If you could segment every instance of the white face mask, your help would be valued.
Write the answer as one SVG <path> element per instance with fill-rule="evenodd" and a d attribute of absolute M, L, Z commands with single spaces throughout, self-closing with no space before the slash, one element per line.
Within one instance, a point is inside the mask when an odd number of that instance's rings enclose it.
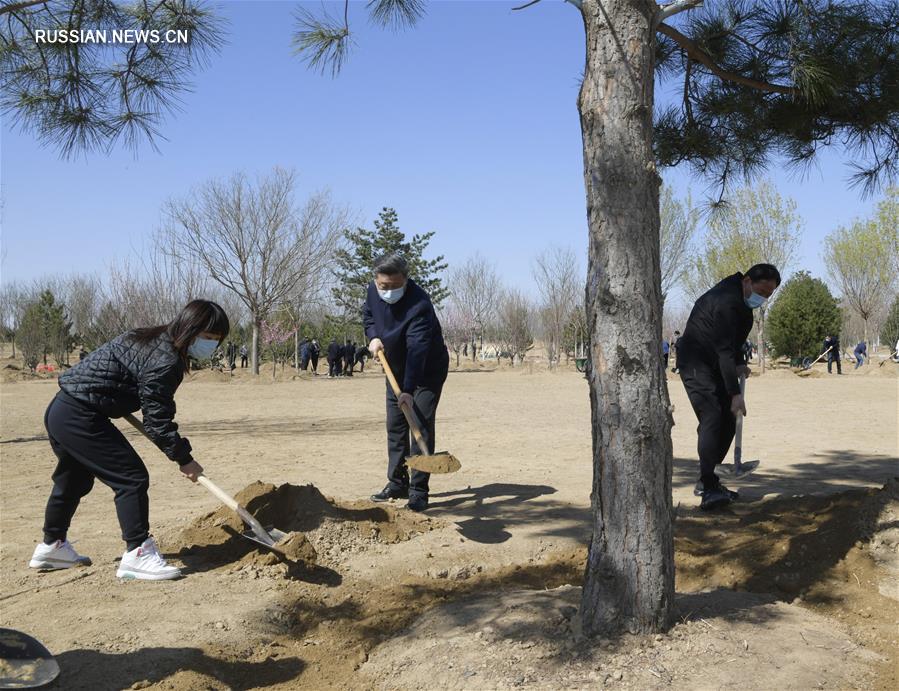
<path fill-rule="evenodd" d="M 406 286 L 404 285 L 399 288 L 388 290 L 377 289 L 379 295 L 382 300 L 389 304 L 394 304 L 402 298 L 404 294 Z"/>
<path fill-rule="evenodd" d="M 745 303 L 750 309 L 755 309 L 761 307 L 765 301 L 764 297 L 754 292 L 752 292 L 749 297 L 743 299 Z"/>
<path fill-rule="evenodd" d="M 188 348 L 188 354 L 195 359 L 200 360 L 208 359 L 213 354 L 219 343 L 217 340 L 198 337 L 194 341 Z"/>

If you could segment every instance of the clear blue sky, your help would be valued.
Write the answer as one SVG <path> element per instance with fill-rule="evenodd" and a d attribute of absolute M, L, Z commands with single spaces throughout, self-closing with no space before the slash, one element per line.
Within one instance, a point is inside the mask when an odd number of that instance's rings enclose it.
<path fill-rule="evenodd" d="M 396 208 L 405 233 L 437 230 L 432 249 L 457 264 L 477 250 L 496 263 L 507 282 L 528 289 L 531 257 L 550 244 L 571 246 L 586 259 L 586 226 L 580 133 L 576 101 L 584 54 L 583 30 L 578 12 L 570 5 L 550 0 L 522 12 L 512 12 L 510 2 L 430 2 L 428 15 L 416 29 L 396 33 L 369 26 L 362 1 L 350 6 L 356 45 L 342 74 L 336 80 L 311 71 L 290 51 L 296 2 L 226 2 L 220 11 L 229 21 L 227 46 L 195 80 L 195 90 L 185 98 L 184 111 L 166 120 L 159 154 L 144 146 L 136 157 L 126 150 L 69 162 L 2 124 L 3 280 L 28 280 L 47 273 L 102 270 L 116 257 L 128 254 L 158 227 L 161 203 L 198 183 L 236 171 L 265 172 L 278 165 L 297 169 L 304 192 L 327 188 L 369 225 L 382 205 Z M 791 178 L 774 165 L 770 174 L 783 194 L 794 197 L 807 224 L 799 265 L 822 276 L 819 248 L 822 237 L 837 225 L 872 211 L 875 201 L 862 199 L 844 183 L 848 174 L 837 150 L 824 156 L 805 181 Z M 696 199 L 708 186 L 677 169 L 664 174 L 679 193 L 691 187 Z"/>

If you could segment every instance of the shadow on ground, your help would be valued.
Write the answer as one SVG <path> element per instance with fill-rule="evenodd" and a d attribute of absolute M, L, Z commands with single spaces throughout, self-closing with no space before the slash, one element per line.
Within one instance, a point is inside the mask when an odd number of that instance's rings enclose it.
<path fill-rule="evenodd" d="M 286 682 L 299 676 L 306 666 L 303 660 L 293 657 L 256 662 L 238 661 L 213 656 L 197 648 L 169 648 L 149 647 L 130 653 L 115 654 L 86 649 L 80 649 L 64 652 L 56 656 L 61 674 L 50 688 L 67 689 L 89 689 L 96 691 L 131 688 L 137 682 L 161 682 L 176 674 L 192 673 L 208 679 L 192 679 L 192 688 L 213 688 L 210 684 L 213 680 L 237 691 L 267 687 Z"/>
<path fill-rule="evenodd" d="M 483 486 L 432 494 L 428 514 L 438 517 L 450 517 L 456 520 L 459 533 L 467 539 L 484 544 L 501 544 L 512 537 L 510 530 L 525 526 L 537 529 L 537 533 L 549 537 L 563 537 L 586 541 L 591 533 L 590 509 L 544 498 L 557 492 L 552 486 L 505 483 L 492 483 Z M 459 514 L 471 516 L 460 520 Z"/>
<path fill-rule="evenodd" d="M 869 486 L 882 486 L 889 478 L 899 474 L 899 457 L 892 456 L 860 454 L 849 450 L 829 450 L 808 454 L 814 460 L 785 467 L 776 467 L 762 458 L 759 470 L 737 482 L 730 480 L 729 476 L 719 473 L 722 482 L 740 491 L 742 498 L 756 499 L 768 494 L 788 496 L 842 492 L 848 489 Z M 696 459 L 674 458 L 673 486 L 676 490 L 680 488 L 692 488 L 698 479 L 699 465 Z"/>

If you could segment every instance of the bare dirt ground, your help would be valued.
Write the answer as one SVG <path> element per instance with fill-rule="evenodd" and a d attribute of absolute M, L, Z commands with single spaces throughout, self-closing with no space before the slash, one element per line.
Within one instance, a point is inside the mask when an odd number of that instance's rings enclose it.
<path fill-rule="evenodd" d="M 163 583 L 119 582 L 113 574 L 122 549 L 110 491 L 98 485 L 79 507 L 70 536 L 95 563 L 88 568 L 40 574 L 26 568 L 40 529 L 54 461 L 41 420 L 56 387 L 54 380 L 23 381 L 15 370 L 5 369 L 0 395 L 0 624 L 36 635 L 58 656 L 62 671 L 57 689 L 435 688 L 896 688 L 899 609 L 899 488 L 888 480 L 899 474 L 899 368 L 890 365 L 828 378 L 820 368 L 804 379 L 784 370 L 749 379 L 743 458 L 761 458 L 763 467 L 740 485 L 741 501 L 725 512 L 701 515 L 691 489 L 695 479 L 695 419 L 676 375 L 668 381 L 675 410 L 674 438 L 678 620 L 667 634 L 584 641 L 577 611 L 589 524 L 591 461 L 587 387 L 582 375 L 525 368 L 451 372 L 439 410 L 438 447 L 451 450 L 464 464 L 457 474 L 432 477 L 432 508 L 423 516 L 364 500 L 385 483 L 384 379 L 376 373 L 344 380 L 264 374 L 258 382 L 206 372 L 185 383 L 178 393 L 179 421 L 211 479 L 249 503 L 259 517 L 303 534 L 305 561 L 289 567 L 233 534 L 240 524 L 134 431 L 120 425 L 151 469 L 151 524 L 164 552 L 184 569 L 184 579 Z"/>

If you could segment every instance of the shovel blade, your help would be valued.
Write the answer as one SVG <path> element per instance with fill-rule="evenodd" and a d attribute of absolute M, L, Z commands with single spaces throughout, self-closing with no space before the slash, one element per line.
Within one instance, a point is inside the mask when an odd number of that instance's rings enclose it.
<path fill-rule="evenodd" d="M 5 628 L 0 630 L 0 689 L 37 688 L 52 682 L 59 675 L 59 666 L 50 652 L 37 640 L 19 631 Z"/>
<path fill-rule="evenodd" d="M 739 479 L 749 475 L 759 468 L 760 462 L 758 459 L 741 463 L 739 469 L 736 469 L 735 464 L 722 464 L 718 466 L 718 469 L 737 479 Z"/>
<path fill-rule="evenodd" d="M 431 455 L 416 455 L 407 457 L 407 466 L 415 470 L 435 474 L 444 474 L 456 472 L 461 468 L 461 462 L 448 452 L 439 452 Z"/>
<path fill-rule="evenodd" d="M 280 552 L 275 543 L 287 537 L 287 533 L 275 528 L 266 527 L 266 536 L 261 536 L 251 530 L 240 534 L 245 538 L 271 550 Z"/>

